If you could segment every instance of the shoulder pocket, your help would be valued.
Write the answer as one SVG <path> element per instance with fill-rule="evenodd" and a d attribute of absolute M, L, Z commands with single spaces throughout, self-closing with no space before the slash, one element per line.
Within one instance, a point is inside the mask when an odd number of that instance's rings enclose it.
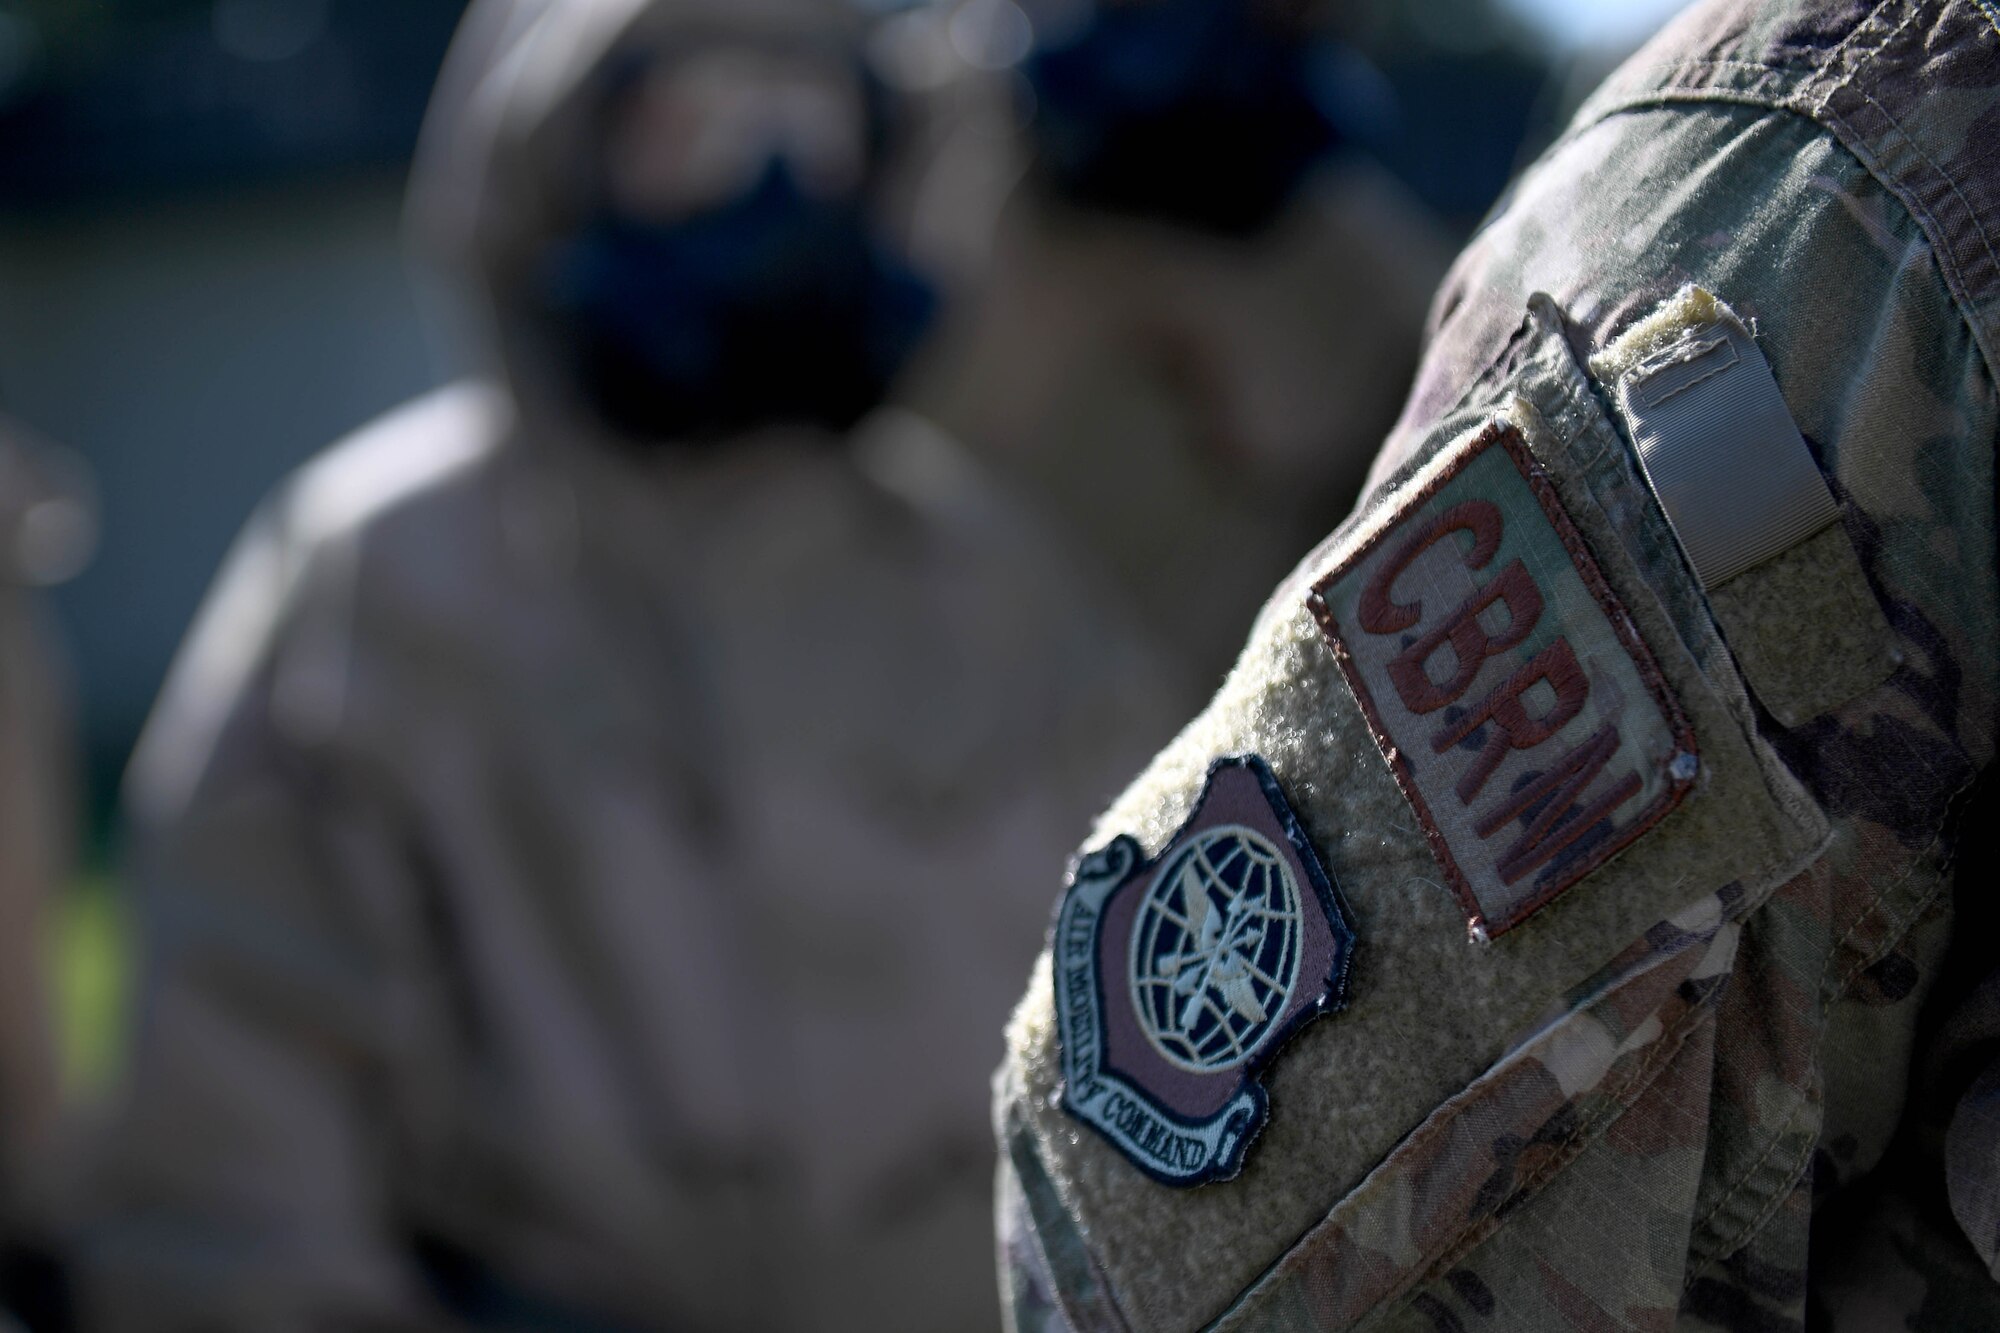
<path fill-rule="evenodd" d="M 1824 847 L 1826 820 L 1756 735 L 1750 697 L 1634 461 L 1568 347 L 1557 311 L 1540 297 L 1481 403 L 1437 431 L 1418 462 L 1315 558 L 1307 573 L 1320 595 L 1268 607 L 1242 661 L 1214 702 L 1104 819 L 1104 834 L 1130 833 L 1153 852 L 1188 811 L 1212 758 L 1250 751 L 1267 760 L 1354 914 L 1357 940 L 1348 1009 L 1306 1026 L 1269 1064 L 1270 1120 L 1237 1179 L 1182 1192 L 1156 1185 L 1061 1112 L 1047 982 L 1038 982 L 1010 1035 L 1020 1125 L 1087 1248 L 1105 1294 L 1135 1328 L 1344 1327 L 1402 1295 L 1559 1172 L 1676 1060 L 1729 964 L 1737 919 Z"/>
<path fill-rule="evenodd" d="M 1592 368 L 1617 403 L 1647 480 L 1753 693 L 1782 727 L 1796 727 L 1881 683 L 1898 663 L 1893 637 L 1841 522 L 1841 508 L 1796 423 L 1757 341 L 1732 311 L 1712 294 L 1690 285 L 1592 357 Z"/>

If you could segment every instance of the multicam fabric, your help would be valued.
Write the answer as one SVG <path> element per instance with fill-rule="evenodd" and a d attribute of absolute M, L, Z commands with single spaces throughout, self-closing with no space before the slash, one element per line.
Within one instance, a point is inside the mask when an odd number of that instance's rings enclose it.
<path fill-rule="evenodd" d="M 1704 862 L 1720 841 L 1685 837 L 1723 804 L 1707 773 L 1672 816 L 1518 930 L 1464 952 L 1429 1011 L 1340 1050 L 1346 1082 L 1317 1076 L 1336 1048 L 1309 1033 L 1274 1065 L 1267 1143 L 1238 1180 L 1175 1196 L 1129 1179 L 1054 1134 L 1041 1104 L 1046 973 L 1030 982 L 998 1087 L 1008 1175 L 1001 1247 L 1016 1327 L 1094 1329 L 1835 1329 L 2000 1327 L 2000 1139 L 1990 1063 L 2000 1023 L 1991 959 L 1992 789 L 2000 651 L 1995 549 L 1996 332 L 2000 332 L 2000 25 L 1981 3 L 1755 5 L 1730 1 L 1690 11 L 1609 83 L 1462 257 L 1436 302 L 1430 345 L 1402 420 L 1379 458 L 1369 505 L 1275 594 L 1223 694 L 1116 806 L 1105 830 L 1169 827 L 1207 752 L 1262 742 L 1356 914 L 1364 960 L 1391 969 L 1448 926 L 1447 892 L 1402 855 L 1411 812 L 1383 806 L 1325 667 L 1296 629 L 1303 598 L 1435 459 L 1494 411 L 1520 422 L 1541 459 L 1561 466 L 1561 497 L 1688 708 L 1705 769 L 1730 729 L 1699 708 L 1695 679 L 1716 683 L 1780 806 L 1788 776 L 1827 833 L 1794 865 L 1738 874 Z M 1740 615 L 1720 627 L 1637 468 L 1616 403 L 1583 363 L 1691 282 L 1715 293 L 1746 319 L 1842 511 L 1837 529 L 1893 635 L 1894 672 L 1828 672 L 1863 686 L 1809 717 L 1782 721 L 1756 703 L 1767 655 L 1735 652 Z M 1810 559 L 1740 602 L 1805 657 L 1842 651 L 1814 622 L 1832 603 Z M 1534 972 L 1544 1000 L 1474 1069 L 1451 992 L 1471 986 L 1512 1003 L 1510 960 Z M 1341 1026 L 1360 1032 L 1397 991 L 1363 966 Z M 1653 884 L 1660 910 L 1610 945 L 1611 898 Z M 1555 938 L 1595 965 L 1566 975 L 1545 949 Z M 1403 1085 L 1448 1089 L 1416 1110 Z M 1399 1033 L 1399 1061 L 1370 1062 Z"/>

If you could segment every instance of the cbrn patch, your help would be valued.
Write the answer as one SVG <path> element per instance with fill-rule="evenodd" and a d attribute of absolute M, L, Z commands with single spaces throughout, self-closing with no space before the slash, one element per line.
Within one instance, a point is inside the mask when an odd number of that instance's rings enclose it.
<path fill-rule="evenodd" d="M 1344 906 L 1267 765 L 1257 756 L 1220 759 L 1212 766 L 1195 810 L 1157 858 L 1148 861 L 1134 839 L 1123 835 L 1078 862 L 1058 911 L 1051 945 L 1064 1109 L 1102 1134 L 1142 1171 L 1166 1185 L 1187 1186 L 1234 1177 L 1268 1114 L 1268 1096 L 1256 1077 L 1279 1047 L 1307 1021 L 1342 1007 L 1355 938 Z"/>
<path fill-rule="evenodd" d="M 1501 934 L 1555 899 L 1640 836 L 1679 802 L 1700 771 L 1692 733 L 1631 617 L 1610 588 L 1515 426 L 1498 419 L 1440 464 L 1371 536 L 1314 586 L 1309 601 L 1380 747 L 1478 937 Z"/>

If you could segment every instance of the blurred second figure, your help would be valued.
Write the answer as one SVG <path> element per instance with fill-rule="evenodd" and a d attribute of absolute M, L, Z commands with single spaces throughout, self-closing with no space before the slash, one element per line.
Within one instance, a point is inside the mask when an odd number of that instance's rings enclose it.
<path fill-rule="evenodd" d="M 1245 641 L 1251 607 L 1350 506 L 1378 439 L 1393 421 L 1414 364 L 1425 305 L 1450 256 L 1448 237 L 1429 211 L 1360 149 L 1394 111 L 1385 80 L 1334 34 L 1332 9 L 1296 0 L 1021 0 L 1030 43 L 1020 84 L 1033 162 L 1000 221 L 993 283 L 922 385 L 935 414 L 1050 514 L 1073 548 L 1121 593 L 1179 676 L 1187 710 L 1206 698 Z"/>
<path fill-rule="evenodd" d="M 909 415 L 875 410 L 942 303 L 968 283 L 995 112 L 930 10 L 902 13 L 888 35 L 831 0 L 605 0 L 475 6 L 433 103 L 415 206 L 432 257 L 463 285 L 492 373 L 409 406 L 329 451 L 288 484 L 252 524 L 182 654 L 130 776 L 148 950 L 131 1089 L 102 1161 L 80 1284 L 89 1328 L 975 1329 L 994 1326 L 986 1084 L 1001 1018 L 1045 927 L 1049 883 L 1110 785 L 1164 738 L 1165 701 L 1147 661 L 945 438 Z M 929 61 L 920 80 L 882 78 L 868 53 L 892 50 Z"/>

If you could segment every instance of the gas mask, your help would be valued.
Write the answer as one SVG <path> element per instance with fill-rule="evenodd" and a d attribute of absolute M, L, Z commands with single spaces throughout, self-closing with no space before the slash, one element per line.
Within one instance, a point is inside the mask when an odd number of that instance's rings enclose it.
<path fill-rule="evenodd" d="M 1329 86 L 1341 52 L 1331 41 L 1314 41 L 1258 11 L 1252 0 L 1084 0 L 1061 21 L 1046 21 L 1024 69 L 1036 97 L 1035 124 L 1039 169 L 1058 195 L 1086 207 L 1146 216 L 1226 234 L 1248 234 L 1280 213 L 1312 166 L 1341 142 L 1335 90 Z"/>
<path fill-rule="evenodd" d="M 796 78 L 725 61 L 718 71 L 693 63 L 670 70 L 626 135 L 607 138 L 607 182 L 581 224 L 547 250 L 532 281 L 568 369 L 593 407 L 624 436 L 640 444 L 717 442 L 771 424 L 808 424 L 843 431 L 877 405 L 931 323 L 938 301 L 931 287 L 888 242 L 870 209 L 869 158 L 874 149 L 865 93 L 845 101 Z"/>

